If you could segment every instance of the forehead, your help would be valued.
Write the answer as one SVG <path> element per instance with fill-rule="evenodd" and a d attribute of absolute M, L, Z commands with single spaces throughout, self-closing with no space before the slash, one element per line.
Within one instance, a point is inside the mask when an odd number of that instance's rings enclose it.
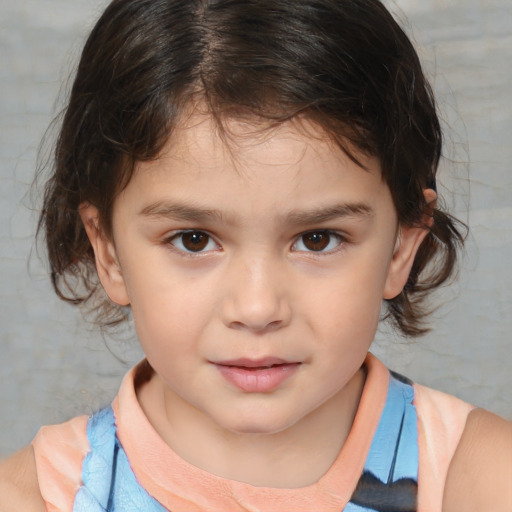
<path fill-rule="evenodd" d="M 364 154 L 346 140 L 342 140 L 340 144 L 318 124 L 307 118 L 297 116 L 285 122 L 274 122 L 251 115 L 221 116 L 214 116 L 195 108 L 182 117 L 173 130 L 158 158 L 152 163 L 139 165 L 138 169 L 159 168 L 166 161 L 176 162 L 175 170 L 193 165 L 188 171 L 202 171 L 220 165 L 224 168 L 231 167 L 242 175 L 249 172 L 252 166 L 270 166 L 276 169 L 293 167 L 298 170 L 312 161 L 317 161 L 319 165 L 328 160 L 338 160 L 340 168 L 345 167 L 347 160 L 352 160 L 360 170 L 380 175 L 380 165 L 377 159 Z"/>

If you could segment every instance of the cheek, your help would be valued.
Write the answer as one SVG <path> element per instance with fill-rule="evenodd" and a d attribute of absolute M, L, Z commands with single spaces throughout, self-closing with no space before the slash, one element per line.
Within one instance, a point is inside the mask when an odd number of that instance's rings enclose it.
<path fill-rule="evenodd" d="M 212 294 L 203 286 L 189 280 L 156 271 L 147 271 L 130 280 L 128 288 L 130 295 L 133 299 L 131 303 L 132 313 L 139 338 L 144 350 L 150 350 L 151 346 L 157 344 L 183 350 L 187 344 L 197 337 L 211 316 L 213 305 L 211 301 Z"/>
<path fill-rule="evenodd" d="M 375 261 L 367 263 L 359 262 L 348 266 L 334 278 L 325 283 L 322 304 L 324 308 L 319 308 L 322 314 L 333 318 L 346 319 L 370 318 L 379 316 L 387 273 L 385 265 L 380 262 Z"/>

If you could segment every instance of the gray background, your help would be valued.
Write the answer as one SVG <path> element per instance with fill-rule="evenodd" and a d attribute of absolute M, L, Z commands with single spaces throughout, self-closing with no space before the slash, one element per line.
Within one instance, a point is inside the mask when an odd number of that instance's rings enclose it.
<path fill-rule="evenodd" d="M 440 192 L 472 230 L 458 283 L 433 300 L 443 305 L 432 318 L 433 333 L 419 341 L 405 342 L 383 328 L 373 349 L 389 366 L 420 382 L 451 393 L 512 419 L 512 384 L 510 334 L 512 326 L 512 273 L 509 266 L 512 254 L 512 84 L 512 11 L 509 0 L 400 0 L 388 3 L 414 38 L 438 96 L 448 139 L 441 177 Z M 83 321 L 79 312 L 54 298 L 42 261 L 37 255 L 33 240 L 37 215 L 33 209 L 39 193 L 31 194 L 38 144 L 53 115 L 62 105 L 65 87 L 87 32 L 105 4 L 104 0 L 0 0 L 0 456 L 30 441 L 39 425 L 57 422 L 107 403 L 113 396 L 124 371 L 140 357 L 136 342 L 125 334 L 105 341 L 94 328 Z"/>

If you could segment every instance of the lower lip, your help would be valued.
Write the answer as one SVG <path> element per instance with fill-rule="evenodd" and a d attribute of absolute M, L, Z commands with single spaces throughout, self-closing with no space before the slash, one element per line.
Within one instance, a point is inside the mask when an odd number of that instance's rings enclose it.
<path fill-rule="evenodd" d="M 245 392 L 259 393 L 270 392 L 276 388 L 297 371 L 300 363 L 291 363 L 289 364 L 278 365 L 268 368 L 248 368 L 232 366 L 216 365 L 220 372 L 226 380 L 240 389 Z"/>

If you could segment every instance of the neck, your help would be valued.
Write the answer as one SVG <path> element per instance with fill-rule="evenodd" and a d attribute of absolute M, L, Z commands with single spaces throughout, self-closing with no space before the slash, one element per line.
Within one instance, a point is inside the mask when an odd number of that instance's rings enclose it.
<path fill-rule="evenodd" d="M 140 404 L 152 425 L 165 442 L 182 458 L 193 465 L 220 477 L 243 482 L 254 486 L 280 488 L 299 488 L 314 484 L 328 471 L 338 456 L 347 438 L 356 414 L 365 380 L 365 370 L 359 370 L 344 388 L 311 413 L 283 431 L 271 434 L 247 434 L 228 431 L 213 423 L 206 425 L 201 412 L 191 407 L 184 409 L 180 403 L 181 414 L 178 420 L 172 415 L 173 403 L 181 399 L 165 386 L 156 375 L 138 391 Z"/>

